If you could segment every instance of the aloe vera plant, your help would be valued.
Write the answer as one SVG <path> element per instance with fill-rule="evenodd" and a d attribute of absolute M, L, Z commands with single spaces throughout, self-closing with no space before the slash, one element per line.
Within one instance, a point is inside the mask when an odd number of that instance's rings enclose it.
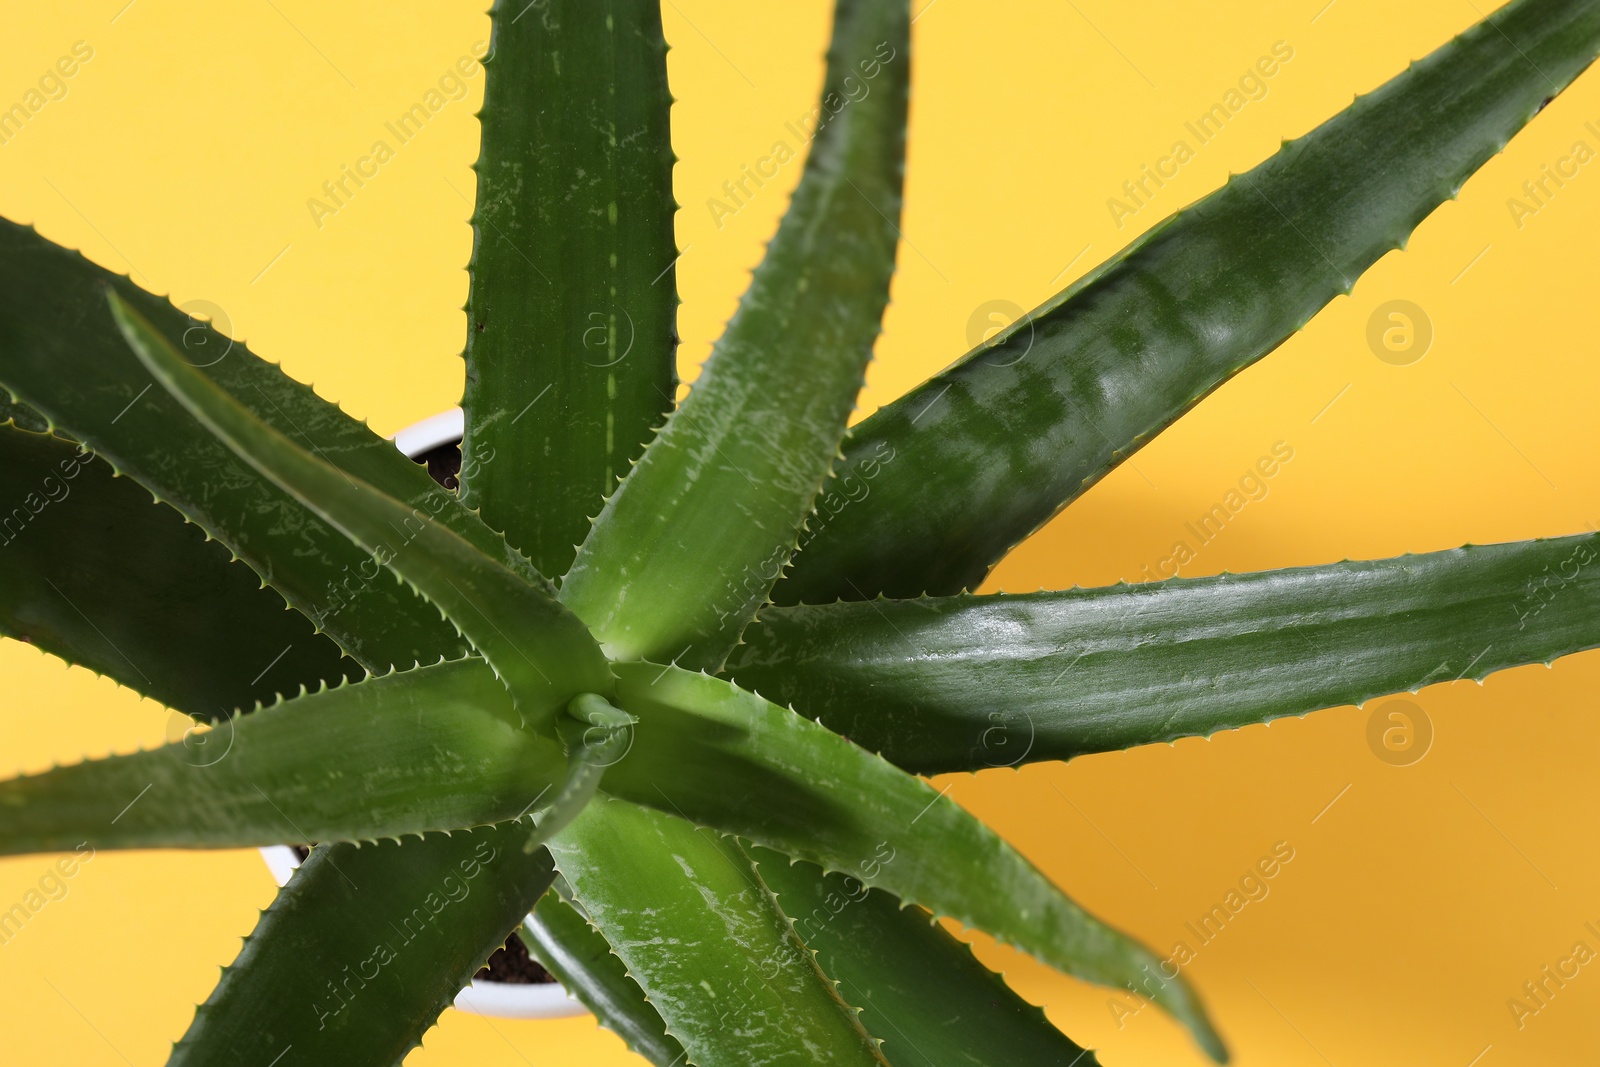
<path fill-rule="evenodd" d="M 907 0 L 838 0 L 817 131 L 794 199 L 740 307 L 685 400 L 675 405 L 671 109 L 657 0 L 547 0 L 496 6 L 483 113 L 459 493 L 241 345 L 27 228 L 0 220 L 0 380 L 12 398 L 0 436 L 0 482 L 20 507 L 0 517 L 0 629 L 153 697 L 228 740 L 221 756 L 177 744 L 0 781 L 0 852 L 315 844 L 172 1050 L 172 1064 L 397 1063 L 512 930 L 599 1018 L 654 1064 L 1094 1063 L 934 920 L 979 928 L 1072 976 L 1133 992 L 1166 1009 L 1220 1063 L 1226 1046 L 1179 969 L 1079 906 L 1006 842 L 916 775 L 991 766 L 990 731 L 1022 714 L 1035 728 L 1023 761 L 1053 760 L 1228 729 L 1600 646 L 1600 534 L 1293 570 L 1018 596 L 973 594 L 997 559 L 1212 389 L 1283 341 L 1417 225 L 1591 62 L 1600 46 L 1600 5 L 1590 0 L 1517 0 L 1147 236 L 919 388 L 847 430 L 886 302 L 897 245 L 911 53 Z M 873 486 L 859 500 L 836 487 L 852 476 Z"/>

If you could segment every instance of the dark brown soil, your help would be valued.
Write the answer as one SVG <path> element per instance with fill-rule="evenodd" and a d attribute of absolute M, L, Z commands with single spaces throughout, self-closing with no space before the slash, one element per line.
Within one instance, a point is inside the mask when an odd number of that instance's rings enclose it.
<path fill-rule="evenodd" d="M 460 443 L 446 443 L 416 456 L 414 461 L 425 464 L 431 477 L 442 486 L 450 490 L 458 490 L 458 477 L 462 463 Z"/>
<path fill-rule="evenodd" d="M 475 975 L 476 979 L 517 985 L 528 984 L 548 984 L 556 981 L 543 966 L 531 958 L 525 945 L 517 934 L 513 933 L 505 945 L 492 954 L 486 966 Z"/>
<path fill-rule="evenodd" d="M 557 980 L 540 964 L 530 956 L 525 945 L 517 934 L 513 933 L 506 943 L 492 954 L 486 965 L 475 974 L 475 979 L 516 985 L 553 983 Z M 309 855 L 310 849 L 305 846 L 295 845 L 291 847 L 302 863 Z"/>

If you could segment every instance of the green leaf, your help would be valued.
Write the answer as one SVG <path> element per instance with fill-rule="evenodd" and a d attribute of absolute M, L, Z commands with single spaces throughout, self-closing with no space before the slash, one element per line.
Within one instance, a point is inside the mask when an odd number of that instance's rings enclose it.
<path fill-rule="evenodd" d="M 648 998 L 697 1067 L 743 1067 L 752 1063 L 806 1067 L 819 1063 L 884 1065 L 874 1043 L 819 969 L 736 841 L 696 831 L 675 817 L 612 798 L 602 798 L 585 810 L 575 824 L 549 844 L 560 872 Z"/>
<path fill-rule="evenodd" d="M 658 0 L 549 0 L 530 10 L 526 3 L 496 3 L 483 111 L 469 311 L 462 495 L 549 575 L 565 573 L 594 516 L 673 404 L 675 393 L 675 260 L 668 86 Z M 606 1019 L 592 998 L 614 981 L 608 947 L 595 932 L 568 945 L 550 939 L 578 932 L 565 927 L 545 939 L 564 962 L 555 972 Z M 645 1004 L 642 1018 L 655 1020 L 655 1038 L 634 1033 L 620 1014 L 613 1027 L 651 1048 L 677 1047 L 660 1037 L 660 1018 Z"/>
<path fill-rule="evenodd" d="M 658 0 L 547 0 L 532 12 L 522 0 L 496 4 L 483 111 L 467 346 L 463 496 L 548 576 L 565 573 L 594 516 L 671 407 L 675 392 L 675 255 L 668 86 Z"/>
<path fill-rule="evenodd" d="M 1018 1064 L 1059 1067 L 1097 1067 L 1097 1060 L 1050 1024 L 1042 1010 L 1014 994 L 1001 978 L 978 961 L 968 946 L 950 935 L 921 908 L 904 907 L 889 894 L 759 846 L 748 847 L 763 878 L 826 973 L 838 980 L 842 995 L 863 1007 L 862 1022 L 884 1042 L 884 1053 L 899 1067 L 932 1067 L 955 1063 L 977 1067 L 1014 1067 Z"/>
<path fill-rule="evenodd" d="M 739 314 L 690 396 L 607 507 L 563 585 L 563 599 L 590 623 L 609 618 L 597 631 L 614 654 L 719 659 L 765 594 L 835 450 L 878 327 L 893 257 L 892 219 L 898 216 L 907 60 L 904 5 L 874 1 L 841 6 L 827 85 L 836 93 L 854 63 L 873 59 L 877 42 L 900 42 L 893 62 L 875 69 L 874 97 L 857 103 L 820 131 L 793 207 Z M 617 882 L 606 887 L 613 912 L 651 906 L 644 888 Z M 656 832 L 678 850 L 699 848 L 690 829 L 665 823 Z M 790 384 L 799 372 L 815 383 L 805 404 L 794 404 Z M 581 823 L 566 835 L 576 851 L 590 846 Z M 692 497 L 680 500 L 681 480 L 691 474 L 698 481 Z M 696 1026 L 692 1016 L 681 1019 L 662 1009 L 674 1026 Z M 689 888 L 675 869 L 667 876 L 678 891 Z M 625 569 L 630 580 L 622 590 L 614 585 Z M 692 640 L 706 643 L 703 652 L 685 648 Z M 612 610 L 628 597 L 624 616 Z M 679 552 L 655 551 L 670 542 Z M 764 579 L 751 573 L 771 566 Z"/>
<path fill-rule="evenodd" d="M 422 592 L 475 646 L 506 685 L 526 722 L 547 724 L 571 698 L 581 692 L 609 692 L 612 683 L 606 661 L 580 621 L 558 603 L 547 583 L 529 580 L 528 571 L 509 562 L 516 554 L 502 544 L 502 559 L 495 559 L 418 507 L 407 506 L 305 450 L 261 420 L 185 360 L 169 342 L 113 292 L 110 298 L 119 327 L 146 366 L 191 412 L 253 466 L 372 553 L 374 558 Z"/>
<path fill-rule="evenodd" d="M 525 825 L 396 844 L 320 846 L 273 902 L 172 1053 L 168 1067 L 286 1063 L 338 1064 L 342 1067 L 388 1067 L 399 1062 L 491 954 L 483 945 L 502 939 L 548 887 L 554 874 L 547 852 L 522 853 Z"/>
<path fill-rule="evenodd" d="M 55 500 L 0 552 L 0 615 L 13 632 L 191 714 L 206 716 L 304 685 L 342 677 L 338 651 L 239 564 L 229 564 L 227 552 L 129 479 L 113 479 L 102 460 L 81 460 L 74 478 L 59 462 L 76 458 L 77 446 L 8 430 L 0 434 L 0 482 L 32 480 L 61 497 L 45 478 L 54 473 L 70 487 L 70 496 Z M 297 876 L 295 901 L 276 903 L 178 1050 L 182 1063 L 215 1063 L 267 1045 L 318 1020 L 312 1006 L 280 992 L 288 984 L 318 991 L 350 979 L 345 969 L 366 959 L 387 932 L 415 928 L 414 910 L 432 888 L 385 902 L 381 892 L 345 892 L 345 875 L 379 888 L 436 885 L 450 887 L 444 880 L 482 867 L 477 851 L 484 840 L 508 839 L 516 853 L 465 882 L 474 891 L 468 907 L 450 906 L 433 916 L 422 944 L 406 949 L 407 988 L 351 999 L 336 1019 L 358 1051 L 338 1061 L 390 1063 L 385 1051 L 413 1045 L 456 989 L 498 945 L 539 895 L 540 867 L 519 852 L 529 831 L 524 826 L 408 841 L 405 848 L 333 846 L 330 867 L 313 860 Z M 213 759 L 197 741 L 220 745 L 228 723 L 188 740 L 188 760 Z M 36 595 L 52 583 L 85 612 L 68 615 Z M 489 690 L 507 714 L 511 712 L 503 689 L 489 678 Z M 327 892 L 303 881 L 314 876 L 340 883 Z M 121 827 L 151 796 L 147 795 L 114 825 Z M 309 641 L 284 649 L 300 633 Z"/>
<path fill-rule="evenodd" d="M 545 843 L 571 823 L 595 797 L 606 769 L 625 756 L 632 742 L 633 719 L 596 694 L 584 693 L 575 698 L 566 708 L 567 715 L 558 721 L 557 732 L 567 751 L 567 771 L 558 793 L 531 816 L 537 831 L 523 845 L 528 852 Z"/>
<path fill-rule="evenodd" d="M 565 573 L 594 516 L 670 409 L 675 395 L 675 258 L 668 86 L 658 0 L 551 0 L 530 11 L 525 3 L 496 3 L 483 110 L 468 327 L 462 496 L 548 575 Z M 545 938 L 565 964 L 551 969 L 605 1019 L 606 1011 L 591 1000 L 617 978 L 604 965 L 615 961 L 600 935 L 568 924 Z M 653 1009 L 644 1004 L 642 1018 L 653 1020 L 657 1034 L 640 1036 L 620 1014 L 613 1026 L 643 1048 L 676 1048 Z"/>
<path fill-rule="evenodd" d="M 879 328 L 895 259 L 910 58 L 908 0 L 844 0 L 838 5 L 823 98 L 823 120 L 789 210 L 736 313 L 692 389 L 597 519 L 563 584 L 563 598 L 592 628 L 614 658 L 671 661 L 712 668 L 719 665 L 778 577 L 837 451 Z"/>
<path fill-rule="evenodd" d="M 645 1000 L 644 993 L 601 933 L 593 928 L 582 913 L 553 889 L 545 894 L 523 923 L 520 932 L 532 955 L 597 1017 L 601 1024 L 619 1035 L 631 1050 L 660 1067 L 681 1067 L 687 1055 L 682 1046 L 666 1032 L 666 1025 L 657 1011 Z"/>
<path fill-rule="evenodd" d="M 401 586 L 373 580 L 379 573 L 369 555 L 249 467 L 159 387 L 129 351 L 107 308 L 107 287 L 135 307 L 195 364 L 273 425 L 301 437 L 352 475 L 450 524 L 488 549 L 490 533 L 417 466 L 368 429 L 212 327 L 227 324 L 224 310 L 202 301 L 184 305 L 215 320 L 208 325 L 13 222 L 0 219 L 0 382 L 123 474 L 131 476 L 228 547 L 367 668 L 379 672 L 464 653 L 466 646 L 454 630 Z"/>
<path fill-rule="evenodd" d="M 794 706 L 910 771 L 935 773 L 1058 759 L 1205 734 L 1463 678 L 1482 679 L 1492 672 L 1600 646 L 1600 536 L 1581 536 L 1459 549 L 1381 560 L 1097 589 L 776 609 L 764 613 L 730 670 L 737 683 Z"/>
<path fill-rule="evenodd" d="M 607 772 L 604 791 L 844 873 L 1008 942 L 1067 973 L 1099 984 L 1138 988 L 1190 1028 L 1203 1048 L 1220 1060 L 1226 1055 L 1196 999 L 1181 979 L 1162 981 L 1158 957 L 1084 911 L 1002 838 L 932 787 L 815 723 L 711 676 L 650 664 L 617 664 L 617 704 L 639 719 L 631 752 Z"/>
<path fill-rule="evenodd" d="M 0 632 L 111 678 L 161 702 L 210 719 L 226 718 L 232 709 L 296 690 L 302 682 L 341 678 L 347 671 L 338 649 L 244 566 L 232 561 L 230 553 L 130 479 L 114 477 L 109 465 L 68 440 L 0 425 Z"/>
<path fill-rule="evenodd" d="M 774 590 L 774 601 L 785 604 L 953 593 L 977 587 L 997 559 L 1216 387 L 1290 337 L 1382 255 L 1403 245 L 1409 233 L 1591 62 L 1600 46 L 1600 7 L 1588 0 L 1516 0 L 1257 167 L 1157 227 L 1092 274 L 854 429 L 830 492 L 787 580 Z"/>
<path fill-rule="evenodd" d="M 49 421 L 42 415 L 26 405 L 10 398 L 0 389 L 0 423 L 12 425 L 17 428 L 37 433 L 49 432 Z"/>
<path fill-rule="evenodd" d="M 238 847 L 281 843 L 365 840 L 496 823 L 524 815 L 561 782 L 566 765 L 558 742 L 518 727 L 503 689 L 481 660 L 469 659 L 348 684 L 230 719 L 156 750 L 99 759 L 0 782 L 0 854 L 69 850 L 85 840 L 97 848 Z"/>

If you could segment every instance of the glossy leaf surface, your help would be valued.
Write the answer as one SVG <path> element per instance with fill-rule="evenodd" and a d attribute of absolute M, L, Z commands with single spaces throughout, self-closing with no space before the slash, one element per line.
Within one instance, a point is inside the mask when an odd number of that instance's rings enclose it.
<path fill-rule="evenodd" d="M 666 1025 L 605 939 L 578 909 L 552 890 L 544 895 L 519 930 L 532 955 L 597 1017 L 601 1024 L 620 1036 L 630 1049 L 659 1067 L 679 1067 L 687 1056 L 681 1045 L 666 1033 Z"/>
<path fill-rule="evenodd" d="M 0 578 L 0 632 L 113 678 L 165 704 L 214 719 L 308 683 L 360 672 L 300 614 L 286 609 L 281 594 L 262 587 L 257 576 L 170 507 L 153 503 L 148 492 L 130 479 L 113 477 L 110 465 L 57 437 L 0 425 L 0 503 Z"/>
<path fill-rule="evenodd" d="M 617 664 L 617 703 L 639 719 L 632 751 L 606 774 L 605 791 L 844 873 L 1015 945 L 1064 972 L 1099 984 L 1140 988 L 1182 1022 L 1214 1057 L 1223 1058 L 1222 1045 L 1185 981 L 1157 978 L 1158 957 L 1084 911 L 1002 838 L 931 786 L 811 721 L 707 675 L 647 664 Z"/>
<path fill-rule="evenodd" d="M 1600 8 L 1588 0 L 1515 0 L 1249 172 L 1154 228 L 1123 252 L 947 369 L 855 427 L 813 530 L 773 599 L 784 604 L 955 593 L 977 587 L 995 561 L 1098 479 L 1224 381 L 1280 344 L 1407 236 L 1593 60 L 1600 45 Z"/>
<path fill-rule="evenodd" d="M 474 644 L 507 687 L 526 722 L 547 723 L 577 692 L 609 692 L 610 679 L 605 660 L 581 623 L 555 600 L 553 589 L 523 569 L 490 556 L 421 509 L 409 507 L 308 452 L 258 418 L 188 363 L 144 318 L 113 295 L 113 310 L 130 344 L 160 382 L 244 459 L 372 553 L 374 558 L 421 591 Z"/>
<path fill-rule="evenodd" d="M 862 1022 L 884 1041 L 883 1052 L 898 1067 L 937 1067 L 952 1063 L 981 1067 L 1011 1067 L 1021 1064 L 1055 1067 L 1097 1067 L 1098 1060 L 1051 1025 L 1041 1009 L 1022 999 L 974 957 L 970 948 L 949 934 L 921 908 L 903 906 L 892 896 L 841 874 L 826 874 L 819 868 L 758 846 L 748 847 L 760 873 L 827 974 L 839 982 L 842 995 L 863 1007 Z"/>
<path fill-rule="evenodd" d="M 803 607 L 766 612 L 733 666 L 733 678 L 773 700 L 792 704 L 858 743 L 920 774 L 1016 765 L 1201 735 L 1461 678 L 1480 680 L 1492 672 L 1600 646 L 1600 537 L 1582 535 L 1316 567 L 1071 591 Z"/>
<path fill-rule="evenodd" d="M 548 576 L 564 574 L 600 507 L 672 406 L 675 389 L 675 249 L 666 57 L 658 0 L 546 0 L 530 11 L 525 0 L 497 3 L 486 80 L 469 305 L 463 496 Z"/>
<path fill-rule="evenodd" d="M 9 625 L 24 627 L 44 648 L 199 717 L 250 704 L 264 693 L 339 679 L 343 668 L 332 642 L 311 634 L 313 653 L 276 648 L 286 619 L 311 628 L 224 551 L 129 479 L 112 479 L 102 460 L 82 461 L 71 476 L 77 446 L 7 430 L 0 437 L 8 461 L 0 478 L 38 482 L 53 503 L 73 510 L 42 511 L 0 555 L 0 565 L 14 568 L 0 585 L 0 610 Z M 313 1003 L 280 995 L 287 982 L 315 992 L 343 987 L 344 993 L 321 1002 L 357 1052 L 340 1062 L 388 1062 L 385 1051 L 414 1044 L 452 994 L 455 975 L 476 970 L 471 958 L 486 958 L 540 893 L 540 864 L 482 863 L 480 847 L 493 831 L 409 840 L 406 848 L 328 847 L 331 860 L 291 904 L 278 903 L 231 967 L 176 1053 L 182 1063 L 227 1063 L 279 1040 L 311 1048 L 328 1039 Z M 478 889 L 472 905 L 433 911 L 427 946 L 401 954 L 409 968 L 401 995 L 350 997 L 351 966 L 372 963 L 372 952 L 389 931 L 416 932 L 416 902 L 428 905 L 427 890 L 386 907 L 379 894 L 346 892 L 346 876 L 379 886 L 423 886 L 431 869 L 449 900 L 462 878 Z M 183 754 L 194 765 L 216 757 L 229 727 L 223 723 L 200 744 L 191 736 Z M 36 598 L 39 584 L 68 592 L 83 614 L 76 621 Z M 508 832 L 518 850 L 528 831 L 521 825 Z M 252 658 L 272 665 L 266 673 L 247 665 Z M 504 690 L 491 681 L 490 689 L 504 706 Z M 111 552 L 117 565 L 92 566 Z M 106 655 L 105 641 L 115 641 L 115 655 Z M 52 538 L 70 552 L 49 550 Z M 433 973 L 443 960 L 448 977 Z M 340 885 L 324 891 L 323 879 Z"/>
<path fill-rule="evenodd" d="M 675 817 L 609 797 L 587 808 L 575 824 L 549 845 L 561 873 L 649 999 L 667 1021 L 668 1033 L 687 1050 L 690 1062 L 703 1067 L 741 1067 L 754 1063 L 808 1067 L 816 1063 L 883 1065 L 874 1043 L 819 969 L 736 842 L 713 833 L 697 832 Z M 613 886 L 619 883 L 651 888 L 635 905 L 619 900 Z"/>
<path fill-rule="evenodd" d="M 106 305 L 108 288 L 137 309 L 188 360 L 273 425 L 306 443 L 350 474 L 472 536 L 483 525 L 434 484 L 393 446 L 218 330 L 8 219 L 0 221 L 0 382 L 109 463 L 221 541 L 368 669 L 383 671 L 465 652 L 465 642 L 406 590 L 379 577 L 370 555 L 239 459 L 163 390 L 129 350 Z M 223 308 L 193 301 L 186 308 L 226 326 Z"/>
<path fill-rule="evenodd" d="M 522 853 L 523 825 L 408 842 L 318 847 L 278 895 L 173 1050 L 170 1067 L 240 1067 L 293 1062 L 361 1067 L 391 1067 L 405 1056 L 491 954 L 481 943 L 504 935 L 550 885 L 554 872 L 547 852 Z"/>
<path fill-rule="evenodd" d="M 481 660 L 469 659 L 341 686 L 218 723 L 208 730 L 154 750 L 94 760 L 0 783 L 0 854 L 69 850 L 84 840 L 97 848 L 234 847 L 374 839 L 493 823 L 527 814 L 542 795 L 547 803 L 565 773 L 560 745 L 517 726 L 502 688 Z"/>
<path fill-rule="evenodd" d="M 613 658 L 673 661 L 702 668 L 718 666 L 781 572 L 836 453 L 880 327 L 896 250 L 910 61 L 908 0 L 849 0 L 838 5 L 818 130 L 792 202 L 738 310 L 688 395 L 601 513 L 563 584 L 563 598 L 592 628 Z"/>

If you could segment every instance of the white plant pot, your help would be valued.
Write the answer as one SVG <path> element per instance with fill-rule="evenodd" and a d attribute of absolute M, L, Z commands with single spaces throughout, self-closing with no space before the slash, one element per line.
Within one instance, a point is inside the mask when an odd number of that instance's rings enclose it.
<path fill-rule="evenodd" d="M 454 1006 L 461 1011 L 498 1018 L 554 1018 L 585 1014 L 586 1009 L 558 983 L 512 984 L 475 979 L 455 997 Z M 395 435 L 394 440 L 400 451 L 413 458 L 438 446 L 461 441 L 464 431 L 464 416 L 459 407 L 409 426 Z M 292 847 L 280 845 L 259 849 L 279 887 L 286 885 L 300 861 Z"/>

